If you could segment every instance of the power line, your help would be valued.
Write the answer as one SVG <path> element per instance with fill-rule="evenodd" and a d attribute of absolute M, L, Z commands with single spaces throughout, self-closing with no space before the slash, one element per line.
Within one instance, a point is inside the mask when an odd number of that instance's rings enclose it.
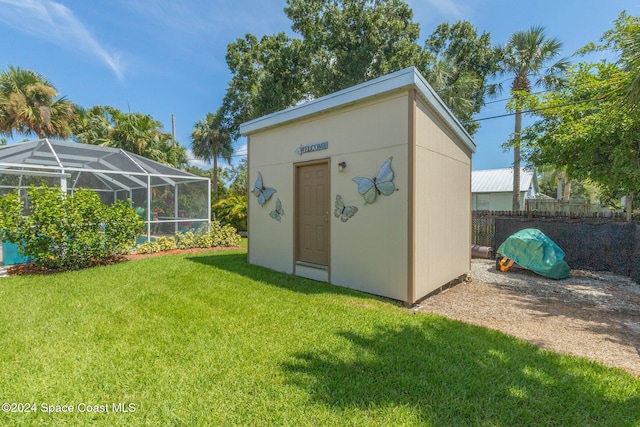
<path fill-rule="evenodd" d="M 487 102 L 484 103 L 484 105 L 487 105 L 500 102 L 508 101 L 514 98 L 515 97 L 507 97 L 509 98 L 505 98 Z M 553 91 L 554 90 L 542 90 L 544 91 L 540 91 L 531 93 L 531 95 L 535 95 Z"/>
<path fill-rule="evenodd" d="M 591 99 L 576 101 L 564 104 L 545 107 L 540 108 L 521 111 L 520 113 L 524 114 L 533 113 L 541 111 L 569 106 L 583 103 L 596 101 L 602 98 L 593 98 Z M 465 122 L 466 123 L 475 122 L 494 119 L 499 118 L 507 117 L 516 115 L 515 111 L 514 113 L 509 113 L 493 116 L 475 119 Z"/>

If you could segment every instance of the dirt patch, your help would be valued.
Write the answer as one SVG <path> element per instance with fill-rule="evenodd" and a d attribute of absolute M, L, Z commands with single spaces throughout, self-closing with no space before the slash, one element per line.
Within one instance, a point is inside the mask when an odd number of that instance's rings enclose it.
<path fill-rule="evenodd" d="M 495 271 L 495 261 L 474 259 L 472 263 L 472 281 L 463 283 L 429 298 L 412 308 L 416 312 L 429 312 L 500 331 L 530 342 L 537 346 L 561 353 L 584 357 L 626 370 L 640 378 L 640 286 L 629 278 L 604 272 L 573 270 L 569 279 L 558 281 L 545 278 L 524 270 L 511 270 L 506 273 Z"/>

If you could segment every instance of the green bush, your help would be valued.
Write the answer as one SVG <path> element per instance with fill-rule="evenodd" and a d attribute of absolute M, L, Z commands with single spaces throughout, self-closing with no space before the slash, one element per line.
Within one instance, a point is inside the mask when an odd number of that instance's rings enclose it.
<path fill-rule="evenodd" d="M 136 246 L 136 253 L 141 254 L 145 254 L 159 252 L 174 249 L 206 248 L 217 247 L 231 247 L 240 245 L 241 238 L 237 231 L 234 227 L 227 225 L 223 226 L 217 221 L 212 221 L 209 232 L 201 227 L 195 232 L 177 233 L 175 237 L 161 237 L 154 241 L 140 244 Z"/>
<path fill-rule="evenodd" d="M 208 247 L 225 247 L 238 246 L 240 243 L 241 237 L 233 226 L 229 225 L 223 225 L 218 221 L 212 221 L 209 231 L 197 236 L 197 247 L 207 248 Z"/>
<path fill-rule="evenodd" d="M 75 190 L 73 194 L 64 195 L 59 188 L 31 187 L 27 192 L 30 203 L 30 214 L 23 217 L 23 203 L 16 194 L 8 194 L 2 198 L 0 220 L 0 240 L 8 241 L 17 245 L 21 253 L 31 259 L 34 264 L 48 269 L 61 270 L 69 270 L 83 268 L 103 262 L 113 256 L 130 252 L 138 235 L 142 233 L 144 225 L 128 202 L 118 201 L 111 205 L 102 204 L 98 195 L 93 191 L 82 188 Z"/>
<path fill-rule="evenodd" d="M 196 237 L 193 232 L 189 231 L 184 233 L 177 233 L 175 237 L 176 243 L 177 248 L 182 249 L 187 249 L 197 247 L 196 242 Z"/>
<path fill-rule="evenodd" d="M 228 197 L 218 200 L 212 207 L 216 216 L 223 224 L 232 226 L 239 230 L 247 230 L 247 204 L 248 206 L 247 196 L 243 194 L 230 194 Z"/>
<path fill-rule="evenodd" d="M 148 254 L 153 253 L 160 252 L 160 249 L 158 244 L 154 241 L 148 241 L 150 242 L 145 242 L 137 245 L 134 251 L 138 254 Z"/>
<path fill-rule="evenodd" d="M 158 245 L 159 251 L 163 251 L 175 249 L 177 248 L 176 239 L 173 237 L 167 237 L 163 236 L 158 238 L 155 242 Z"/>
<path fill-rule="evenodd" d="M 160 252 L 175 249 L 177 248 L 176 241 L 175 237 L 168 237 L 162 236 L 153 241 L 146 242 L 141 244 L 138 244 L 135 249 L 135 252 L 139 254 L 144 254 Z"/>

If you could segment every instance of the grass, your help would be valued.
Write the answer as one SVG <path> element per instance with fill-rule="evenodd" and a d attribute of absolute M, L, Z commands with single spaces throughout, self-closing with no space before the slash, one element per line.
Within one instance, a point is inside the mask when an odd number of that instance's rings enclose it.
<path fill-rule="evenodd" d="M 640 380 L 622 371 L 582 359 L 554 354 L 502 334 L 433 315 L 411 313 L 392 302 L 340 288 L 248 265 L 244 249 L 150 258 L 87 270 L 46 276 L 0 278 L 0 402 L 35 403 L 35 413 L 0 412 L 0 425 L 294 425 L 500 425 L 625 426 L 640 425 Z M 74 412 L 46 414 L 47 405 L 70 405 Z M 86 412 L 86 406 L 107 412 Z"/>

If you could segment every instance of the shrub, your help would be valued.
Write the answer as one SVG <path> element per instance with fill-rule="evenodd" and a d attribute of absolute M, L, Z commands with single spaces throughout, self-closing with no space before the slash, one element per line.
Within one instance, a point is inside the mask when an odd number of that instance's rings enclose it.
<path fill-rule="evenodd" d="M 142 243 L 138 244 L 135 248 L 135 253 L 140 254 L 148 254 L 153 253 L 160 252 L 160 250 L 158 244 L 154 241 L 149 241 Z"/>
<path fill-rule="evenodd" d="M 177 248 L 182 249 L 187 249 L 197 247 L 195 234 L 190 231 L 183 233 L 177 233 L 175 237 L 176 243 Z"/>
<path fill-rule="evenodd" d="M 142 233 L 144 225 L 128 202 L 118 201 L 109 206 L 102 204 L 98 195 L 89 189 L 78 188 L 73 194 L 63 194 L 59 188 L 31 187 L 27 192 L 30 203 L 30 215 L 22 216 L 23 203 L 16 194 L 8 194 L 2 198 L 0 220 L 0 239 L 16 244 L 22 254 L 30 258 L 34 264 L 44 268 L 58 270 L 63 269 L 67 270 L 83 268 L 100 263 L 113 256 L 128 253 L 135 243 L 136 237 Z"/>
<path fill-rule="evenodd" d="M 160 237 L 155 241 L 158 246 L 160 251 L 172 250 L 177 248 L 176 239 L 173 237 L 167 237 L 164 236 Z"/>
<path fill-rule="evenodd" d="M 146 242 L 141 244 L 138 244 L 135 249 L 135 252 L 139 254 L 144 254 L 153 253 L 175 249 L 177 248 L 176 241 L 175 237 L 168 237 L 162 236 L 153 241 Z"/>
<path fill-rule="evenodd" d="M 228 197 L 218 200 L 212 207 L 217 217 L 223 224 L 232 226 L 239 230 L 247 230 L 247 204 L 248 206 L 247 196 L 243 194 L 230 194 Z"/>
<path fill-rule="evenodd" d="M 182 249 L 239 246 L 241 238 L 236 229 L 228 225 L 223 226 L 217 221 L 212 221 L 209 232 L 201 227 L 195 232 L 177 233 L 175 237 L 160 237 L 156 241 L 143 243 L 136 246 L 136 253 L 143 254 L 158 252 L 177 248 Z"/>
<path fill-rule="evenodd" d="M 218 221 L 212 221 L 209 231 L 199 236 L 198 237 L 197 247 L 224 247 L 239 246 L 241 239 L 241 237 L 233 226 L 229 225 L 223 225 Z"/>

